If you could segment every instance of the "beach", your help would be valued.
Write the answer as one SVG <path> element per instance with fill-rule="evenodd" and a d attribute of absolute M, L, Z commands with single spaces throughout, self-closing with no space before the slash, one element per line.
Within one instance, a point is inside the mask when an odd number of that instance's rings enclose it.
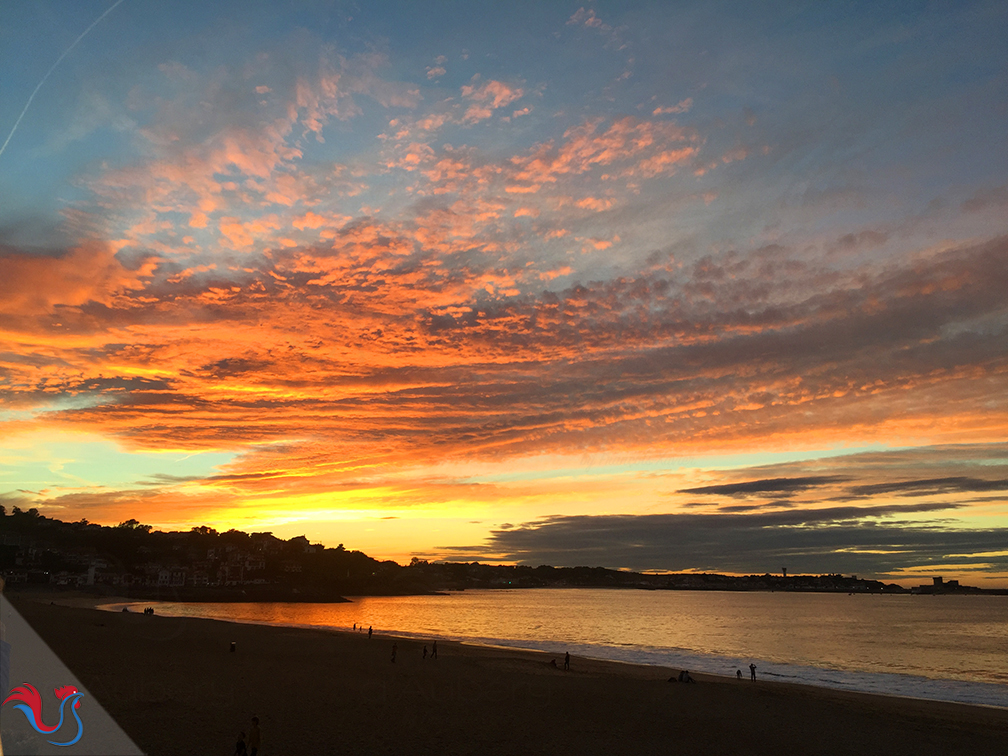
<path fill-rule="evenodd" d="M 1008 737 L 1008 710 L 861 694 L 777 682 L 698 675 L 696 685 L 667 681 L 680 670 L 571 658 L 571 671 L 563 671 L 564 648 L 546 654 L 438 641 L 438 659 L 423 658 L 424 641 L 386 635 L 290 628 L 102 611 L 10 596 L 20 613 L 144 752 L 151 754 L 232 754 L 238 731 L 247 730 L 253 714 L 260 718 L 263 737 L 261 756 L 288 754 L 662 754 L 682 751 L 697 754 L 916 754 L 938 753 L 1003 754 Z"/>

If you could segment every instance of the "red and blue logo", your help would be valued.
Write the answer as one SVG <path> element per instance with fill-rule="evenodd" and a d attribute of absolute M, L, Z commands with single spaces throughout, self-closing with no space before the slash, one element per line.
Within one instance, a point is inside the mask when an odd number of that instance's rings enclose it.
<path fill-rule="evenodd" d="M 82 738 L 83 725 L 78 712 L 83 694 L 78 691 L 76 687 L 68 685 L 54 689 L 54 694 L 60 702 L 59 721 L 54 727 L 45 725 L 42 718 L 42 701 L 39 693 L 31 684 L 25 683 L 13 689 L 1 705 L 5 705 L 9 702 L 16 701 L 14 708 L 23 712 L 32 728 L 42 735 L 53 735 L 63 726 L 66 712 L 69 704 L 69 710 L 77 724 L 77 733 L 73 739 L 62 742 L 48 740 L 50 744 L 58 746 L 72 746 Z"/>

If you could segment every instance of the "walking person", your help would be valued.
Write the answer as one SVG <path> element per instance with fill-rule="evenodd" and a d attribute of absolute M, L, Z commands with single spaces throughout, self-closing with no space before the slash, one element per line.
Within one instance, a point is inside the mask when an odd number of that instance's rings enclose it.
<path fill-rule="evenodd" d="M 565 655 L 564 666 L 564 670 L 569 672 L 570 668 L 570 656 L 569 652 L 566 652 Z"/>
<path fill-rule="evenodd" d="M 437 659 L 438 652 L 437 651 L 437 641 L 435 640 L 432 645 L 431 656 L 432 659 Z"/>
<path fill-rule="evenodd" d="M 750 671 L 751 675 L 751 680 L 754 681 L 756 680 L 756 666 L 753 662 L 749 666 Z"/>

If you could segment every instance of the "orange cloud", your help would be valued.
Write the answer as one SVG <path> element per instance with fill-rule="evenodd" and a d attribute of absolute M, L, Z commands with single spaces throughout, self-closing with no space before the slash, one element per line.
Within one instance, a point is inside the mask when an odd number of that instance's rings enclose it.
<path fill-rule="evenodd" d="M 653 110 L 653 115 L 673 114 L 689 112 L 693 104 L 693 98 L 685 98 L 675 105 L 674 106 L 658 107 Z"/>
<path fill-rule="evenodd" d="M 58 256 L 41 256 L 0 248 L 0 266 L 4 272 L 0 279 L 0 312 L 7 316 L 29 316 L 50 314 L 60 307 L 75 307 L 91 302 L 110 305 L 122 297 L 134 296 L 144 288 L 146 282 L 153 274 L 158 262 L 156 258 L 148 258 L 133 270 L 125 269 L 116 256 L 116 248 L 109 243 L 87 242 Z"/>
<path fill-rule="evenodd" d="M 474 123 L 492 116 L 493 111 L 506 106 L 524 96 L 524 89 L 495 80 L 479 81 L 478 74 L 470 85 L 465 85 L 461 88 L 462 96 L 472 103 L 466 111 L 463 120 L 469 123 Z"/>
<path fill-rule="evenodd" d="M 599 212 L 609 209 L 613 206 L 613 201 L 606 198 L 601 198 L 587 197 L 575 202 L 576 206 L 583 209 L 587 209 Z"/>
<path fill-rule="evenodd" d="M 674 171 L 674 166 L 695 154 L 699 139 L 695 132 L 669 123 L 658 123 L 625 117 L 613 122 L 600 131 L 601 120 L 588 121 L 564 133 L 565 141 L 557 148 L 551 143 L 544 143 L 527 155 L 511 158 L 515 169 L 514 180 L 539 184 L 556 182 L 561 176 L 582 174 L 599 167 L 622 165 L 624 176 L 639 173 L 647 177 Z"/>

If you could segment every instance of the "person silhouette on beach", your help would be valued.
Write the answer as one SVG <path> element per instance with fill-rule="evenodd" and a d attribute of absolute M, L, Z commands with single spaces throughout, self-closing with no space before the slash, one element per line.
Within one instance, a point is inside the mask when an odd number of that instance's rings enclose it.
<path fill-rule="evenodd" d="M 249 756 L 257 756 L 261 741 L 261 734 L 259 726 L 259 720 L 257 716 L 252 716 L 252 725 L 249 732 L 248 740 Z"/>
<path fill-rule="evenodd" d="M 357 632 L 357 626 L 355 622 L 353 625 L 353 631 L 356 632 Z"/>
<path fill-rule="evenodd" d="M 742 678 L 742 674 L 741 669 L 737 669 L 737 679 L 741 680 Z"/>
<path fill-rule="evenodd" d="M 749 666 L 750 671 L 751 675 L 751 680 L 754 681 L 756 680 L 756 666 L 753 662 Z"/>
<path fill-rule="evenodd" d="M 565 655 L 564 666 L 564 670 L 569 672 L 570 668 L 570 656 L 569 652 L 566 652 Z"/>
<path fill-rule="evenodd" d="M 428 655 L 428 649 L 427 645 L 424 645 L 423 650 L 423 658 L 425 661 Z"/>
<path fill-rule="evenodd" d="M 369 626 L 368 631 L 368 638 L 371 639 L 373 630 L 372 631 L 372 626 Z"/>
<path fill-rule="evenodd" d="M 240 732 L 238 741 L 236 742 L 234 756 L 247 756 L 248 752 L 245 740 L 245 732 Z"/>
<path fill-rule="evenodd" d="M 397 645 L 398 644 L 394 643 L 392 649 L 391 660 L 392 664 L 396 662 L 397 649 Z"/>
<path fill-rule="evenodd" d="M 437 646 L 437 641 L 435 640 L 432 644 L 431 657 L 433 659 L 437 659 L 438 657 Z"/>

